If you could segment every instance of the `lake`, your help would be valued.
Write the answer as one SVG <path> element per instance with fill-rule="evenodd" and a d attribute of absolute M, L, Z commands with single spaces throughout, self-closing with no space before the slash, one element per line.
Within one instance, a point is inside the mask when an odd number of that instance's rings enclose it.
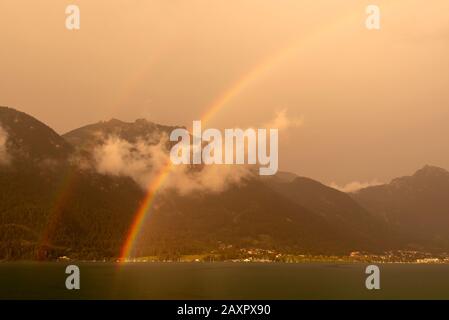
<path fill-rule="evenodd" d="M 449 299 L 449 265 L 387 264 L 380 265 L 381 275 L 381 289 L 368 291 L 365 287 L 365 264 L 306 263 L 302 264 L 252 263 L 129 263 L 125 264 L 105 263 L 72 263 L 80 266 L 81 276 L 81 289 L 69 291 L 65 287 L 65 268 L 69 263 L 56 263 L 8 262 L 0 264 L 0 299 L 182 299 Z"/>

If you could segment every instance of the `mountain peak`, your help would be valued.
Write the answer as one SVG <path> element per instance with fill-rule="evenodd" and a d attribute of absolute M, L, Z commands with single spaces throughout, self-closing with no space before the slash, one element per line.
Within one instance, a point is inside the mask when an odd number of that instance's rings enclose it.
<path fill-rule="evenodd" d="M 133 125 L 150 125 L 154 124 L 154 123 L 144 118 L 140 118 L 133 121 L 135 122 L 129 122 L 125 121 L 115 118 L 110 118 L 112 119 L 108 120 L 99 121 L 98 124 L 115 125 L 115 126 L 122 125 L 132 126 Z"/>
<path fill-rule="evenodd" d="M 100 123 L 104 123 L 114 125 L 119 125 L 124 124 L 124 122 L 120 120 L 115 118 L 111 118 L 110 120 L 106 121 L 100 121 Z"/>
<path fill-rule="evenodd" d="M 9 107 L 2 107 L 0 109 L 0 125 L 7 134 L 7 144 L 9 152 L 16 158 L 37 160 L 50 159 L 63 159 L 71 152 L 71 146 L 52 129 L 35 118 L 25 113 Z"/>
<path fill-rule="evenodd" d="M 442 176 L 449 175 L 449 172 L 446 170 L 437 166 L 425 165 L 424 167 L 415 172 L 414 177 L 429 177 Z"/>
<path fill-rule="evenodd" d="M 132 143 L 142 139 L 150 143 L 158 143 L 162 134 L 169 134 L 175 127 L 160 125 L 146 119 L 141 118 L 131 122 L 124 121 L 113 118 L 107 121 L 102 121 L 84 126 L 66 133 L 63 136 L 70 144 L 78 148 L 89 148 L 102 142 L 106 138 L 110 136 L 115 136 Z"/>
<path fill-rule="evenodd" d="M 153 123 L 148 120 L 144 118 L 138 118 L 140 119 L 136 119 L 135 122 L 137 124 L 144 124 Z"/>

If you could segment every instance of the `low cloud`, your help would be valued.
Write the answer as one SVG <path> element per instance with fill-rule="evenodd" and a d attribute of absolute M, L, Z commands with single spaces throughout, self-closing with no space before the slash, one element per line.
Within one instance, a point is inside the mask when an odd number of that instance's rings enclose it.
<path fill-rule="evenodd" d="M 8 135 L 1 125 L 0 126 L 0 165 L 6 165 L 10 163 L 10 156 L 7 149 L 7 145 Z"/>
<path fill-rule="evenodd" d="M 283 110 L 277 112 L 275 117 L 269 122 L 264 125 L 264 127 L 269 128 L 284 130 L 291 128 L 299 127 L 303 125 L 304 123 L 304 117 L 287 117 L 287 109 L 283 109 Z"/>
<path fill-rule="evenodd" d="M 369 182 L 364 182 L 354 181 L 344 185 L 339 185 L 334 182 L 330 183 L 329 186 L 340 191 L 348 193 L 353 192 L 355 192 L 361 190 L 361 189 L 373 186 L 381 185 L 384 183 L 377 181 L 379 180 L 375 179 Z"/>
<path fill-rule="evenodd" d="M 93 153 L 94 163 L 94 167 L 99 173 L 117 176 L 123 176 L 130 177 L 144 189 L 146 189 L 164 173 L 170 160 L 169 155 L 169 151 L 166 146 L 168 140 L 167 136 L 163 136 L 159 143 L 151 145 L 148 141 L 142 140 L 132 143 L 117 137 L 110 137 L 105 140 L 104 143 L 94 149 Z M 221 192 L 227 189 L 229 186 L 241 183 L 244 178 L 248 177 L 252 174 L 250 169 L 246 166 L 240 165 L 206 165 L 198 168 L 193 168 L 188 165 L 169 165 L 169 172 L 161 186 L 162 190 L 173 189 L 182 194 L 188 194 L 195 191 L 208 192 Z"/>
<path fill-rule="evenodd" d="M 159 132 L 155 136 L 131 142 L 116 136 L 101 137 L 102 142 L 91 151 L 93 156 L 93 167 L 98 173 L 116 176 L 130 177 L 144 189 L 148 189 L 151 184 L 159 178 L 163 172 L 169 166 L 169 172 L 161 185 L 160 190 L 175 190 L 181 194 L 188 194 L 194 192 L 221 192 L 232 186 L 243 183 L 245 179 L 251 177 L 256 170 L 251 170 L 251 166 L 245 165 L 204 165 L 200 166 L 182 165 L 168 165 L 170 160 L 168 145 L 168 136 Z M 287 117 L 287 110 L 285 109 L 277 113 L 274 118 L 262 127 L 267 128 L 276 128 L 282 130 L 302 126 L 303 118 Z M 78 161 L 84 168 L 86 167 L 86 161 Z"/>

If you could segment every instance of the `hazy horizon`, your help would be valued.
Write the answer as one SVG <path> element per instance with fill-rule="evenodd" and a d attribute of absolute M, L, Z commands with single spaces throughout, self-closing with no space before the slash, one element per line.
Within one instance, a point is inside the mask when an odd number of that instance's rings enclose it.
<path fill-rule="evenodd" d="M 67 31 L 64 25 L 66 3 L 50 1 L 4 0 L 0 5 L 0 26 L 4 48 L 0 53 L 0 105 L 8 106 L 30 114 L 62 134 L 85 125 L 115 118 L 126 121 L 142 118 L 162 124 L 187 126 L 202 117 L 220 97 L 229 95 L 222 107 L 209 121 L 209 125 L 221 128 L 256 126 L 274 121 L 277 113 L 286 109 L 286 119 L 301 119 L 301 125 L 291 127 L 280 136 L 279 169 L 341 186 L 350 183 L 389 182 L 392 178 L 411 174 L 426 164 L 448 168 L 449 152 L 446 141 L 449 131 L 446 121 L 449 115 L 449 25 L 447 18 L 449 3 L 439 0 L 430 5 L 418 0 L 378 1 L 381 12 L 381 31 L 369 31 L 364 27 L 366 2 L 329 0 L 325 1 L 242 1 L 238 3 L 197 1 L 94 1 L 79 0 L 70 2 L 79 5 L 81 12 L 81 30 Z"/>

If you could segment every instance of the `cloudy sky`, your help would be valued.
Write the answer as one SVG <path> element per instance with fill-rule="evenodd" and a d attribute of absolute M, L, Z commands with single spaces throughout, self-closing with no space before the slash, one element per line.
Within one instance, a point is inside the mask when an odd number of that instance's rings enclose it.
<path fill-rule="evenodd" d="M 301 125 L 285 131 L 280 142 L 280 168 L 329 183 L 344 185 L 350 183 L 388 182 L 393 177 L 409 174 L 427 163 L 449 168 L 449 2 L 445 0 L 376 0 L 381 10 L 381 31 L 370 31 L 365 28 L 366 8 L 372 1 L 350 0 L 201 0 L 126 0 L 1 0 L 0 5 L 0 103 L 31 114 L 62 133 L 89 123 L 116 118 L 128 121 L 145 118 L 159 123 L 189 125 L 215 106 L 217 110 L 206 124 L 222 128 L 255 126 L 270 122 L 277 113 L 286 111 L 287 117 L 301 120 Z M 81 30 L 72 32 L 65 28 L 65 7 L 70 4 L 79 5 L 81 12 Z"/>

